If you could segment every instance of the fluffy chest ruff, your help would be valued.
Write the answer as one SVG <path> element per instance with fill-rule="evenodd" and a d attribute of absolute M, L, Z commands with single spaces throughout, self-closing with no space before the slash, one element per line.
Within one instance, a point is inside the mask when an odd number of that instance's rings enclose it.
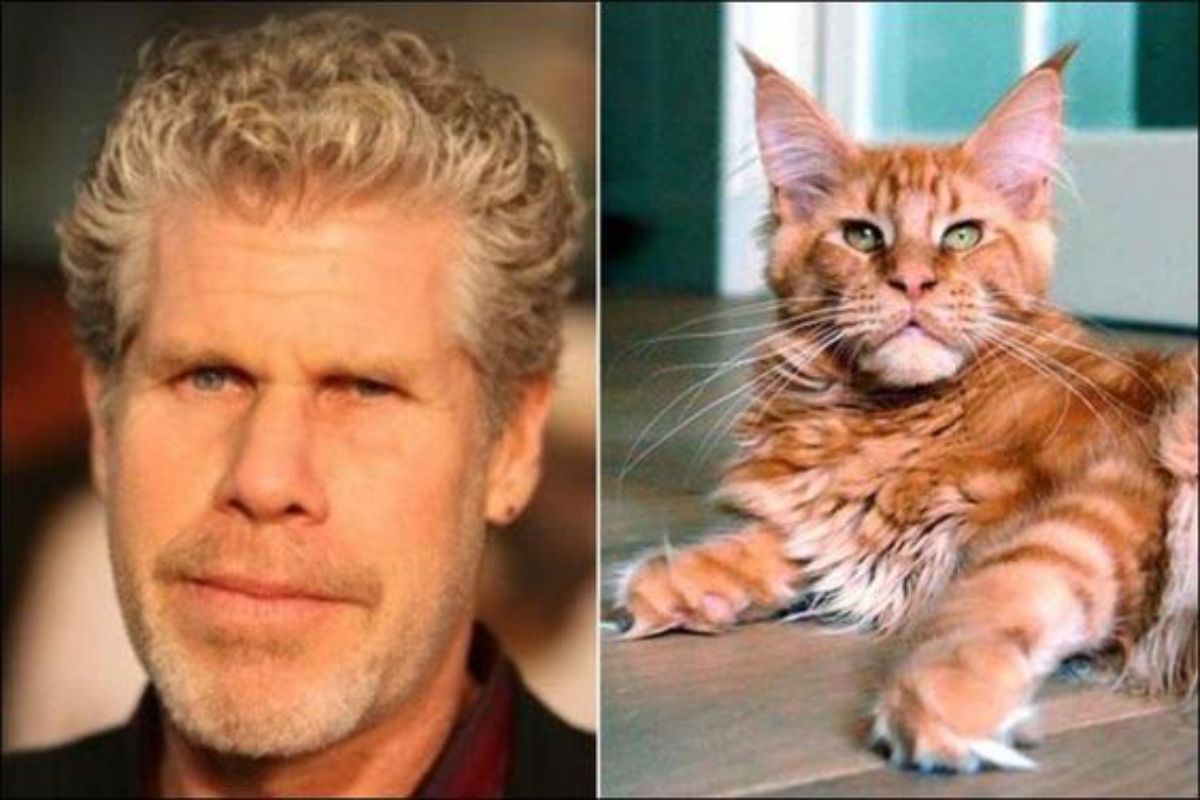
<path fill-rule="evenodd" d="M 962 459 L 953 446 L 964 417 L 960 403 L 927 404 L 886 412 L 806 405 L 800 408 L 776 398 L 770 406 L 749 408 L 739 429 L 740 454 L 726 473 L 718 492 L 718 499 L 742 512 L 768 521 L 788 534 L 787 554 L 804 565 L 806 589 L 814 603 L 802 615 L 819 616 L 839 626 L 890 631 L 898 629 L 943 588 L 958 567 L 964 543 L 976 530 L 970 514 L 979 504 L 968 488 L 947 476 L 952 463 Z"/>

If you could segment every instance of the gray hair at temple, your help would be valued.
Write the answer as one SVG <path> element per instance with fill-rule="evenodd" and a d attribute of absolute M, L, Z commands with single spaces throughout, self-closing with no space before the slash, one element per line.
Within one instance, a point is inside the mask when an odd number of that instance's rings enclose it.
<path fill-rule="evenodd" d="M 56 226 L 77 336 L 110 395 L 143 311 L 151 220 L 157 206 L 171 197 L 204 195 L 217 198 L 247 215 L 265 214 L 285 201 L 294 201 L 293 214 L 316 213 L 341 201 L 394 191 L 452 205 L 466 215 L 467 243 L 458 336 L 482 373 L 492 432 L 512 408 L 524 380 L 553 374 L 562 345 L 562 312 L 571 283 L 567 265 L 578 245 L 582 207 L 547 138 L 514 97 L 488 85 L 478 74 L 456 62 L 453 55 L 383 21 L 324 10 L 293 19 L 269 18 L 257 27 L 225 33 L 178 32 L 146 43 L 101 145 L 76 189 L 74 204 Z"/>

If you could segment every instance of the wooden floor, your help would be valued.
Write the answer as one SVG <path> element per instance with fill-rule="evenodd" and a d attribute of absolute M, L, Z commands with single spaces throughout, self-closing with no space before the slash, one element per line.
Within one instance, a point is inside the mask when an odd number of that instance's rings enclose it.
<path fill-rule="evenodd" d="M 1122 695 L 1083 680 L 1052 679 L 1040 694 L 1046 741 L 1032 753 L 1041 768 L 1029 774 L 997 773 L 961 777 L 927 776 L 891 770 L 863 745 L 871 704 L 897 652 L 895 647 L 866 637 L 831 633 L 814 624 L 766 622 L 715 637 L 679 633 L 637 642 L 620 642 L 605 634 L 602 643 L 602 795 L 609 796 L 719 795 L 810 796 L 1197 796 L 1197 713 Z M 712 364 L 733 358 L 752 341 L 754 330 L 711 336 L 712 331 L 752 328 L 766 319 L 745 307 L 700 300 L 622 299 L 605 295 L 602 323 L 602 555 L 607 576 L 619 564 L 668 538 L 677 544 L 721 527 L 722 521 L 704 500 L 728 451 L 722 432 L 738 399 L 739 373 L 713 379 L 694 400 L 685 391 L 714 372 L 712 368 L 685 369 L 688 364 Z M 726 316 L 676 331 L 694 338 L 647 344 L 676 324 L 715 313 Z M 1136 336 L 1151 345 L 1173 345 L 1182 340 Z M 642 434 L 655 415 L 673 401 L 678 403 Z M 661 439 L 663 443 L 639 461 L 638 456 Z"/>

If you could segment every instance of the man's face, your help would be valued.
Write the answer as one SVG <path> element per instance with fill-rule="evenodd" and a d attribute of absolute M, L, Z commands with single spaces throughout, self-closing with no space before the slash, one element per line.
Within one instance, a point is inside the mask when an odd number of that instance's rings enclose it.
<path fill-rule="evenodd" d="M 213 204 L 179 202 L 163 210 L 155 223 L 145 320 L 128 353 L 112 422 L 96 428 L 97 481 L 107 500 L 113 559 L 123 611 L 136 647 L 176 724 L 197 743 L 245 755 L 281 755 L 318 749 L 347 735 L 420 691 L 455 636 L 470 620 L 490 482 L 476 373 L 453 335 L 455 276 L 462 242 L 456 214 L 372 202 L 339 209 L 300 228 L 279 217 L 264 225 L 246 222 Z"/>

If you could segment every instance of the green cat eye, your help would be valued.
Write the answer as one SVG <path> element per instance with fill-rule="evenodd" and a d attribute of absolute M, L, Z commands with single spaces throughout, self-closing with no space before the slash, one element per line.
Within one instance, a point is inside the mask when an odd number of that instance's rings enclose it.
<path fill-rule="evenodd" d="M 959 251 L 965 251 L 977 245 L 982 237 L 982 226 L 976 221 L 965 221 L 953 225 L 943 233 L 941 241 L 942 246 L 950 250 Z"/>
<path fill-rule="evenodd" d="M 851 247 L 861 252 L 868 253 L 878 250 L 884 246 L 884 238 L 881 230 L 873 224 L 862 220 L 851 220 L 843 223 L 842 229 L 845 242 Z"/>

